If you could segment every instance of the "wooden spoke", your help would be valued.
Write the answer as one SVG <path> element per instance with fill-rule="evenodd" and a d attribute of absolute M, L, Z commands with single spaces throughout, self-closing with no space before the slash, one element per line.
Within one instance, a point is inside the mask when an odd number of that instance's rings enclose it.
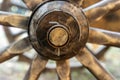
<path fill-rule="evenodd" d="M 95 52 L 90 49 L 86 46 L 86 49 L 95 56 L 98 60 L 102 60 L 103 59 L 105 54 L 108 50 L 110 47 L 108 46 L 103 47 L 100 49 L 98 50 L 100 51 Z"/>
<path fill-rule="evenodd" d="M 82 6 L 82 5 L 84 1 L 85 0 L 69 0 L 76 5 L 80 6 L 78 7 Z"/>
<path fill-rule="evenodd" d="M 82 7 L 85 8 L 94 4 L 102 0 L 84 0 L 83 3 Z"/>
<path fill-rule="evenodd" d="M 29 20 L 29 17 L 24 16 L 16 14 L 9 13 L 1 11 L 0 12 L 0 24 L 8 27 L 10 26 L 11 27 L 19 28 L 23 29 L 27 29 L 27 25 Z"/>
<path fill-rule="evenodd" d="M 61 80 L 71 80 L 70 77 L 71 79 L 70 74 L 70 65 L 68 60 L 64 60 L 62 61 L 58 61 L 56 62 L 57 66 L 57 72 L 60 79 Z"/>
<path fill-rule="evenodd" d="M 102 45 L 106 45 L 111 46 L 120 47 L 120 33 L 108 31 L 94 28 L 90 28 L 89 37 L 89 38 L 88 42 Z"/>
<path fill-rule="evenodd" d="M 85 49 L 83 49 L 76 57 L 83 65 L 83 66 L 89 70 L 98 80 L 116 80 L 102 67 L 98 61 L 90 52 Z"/>
<path fill-rule="evenodd" d="M 17 55 L 19 55 L 31 49 L 32 48 L 30 43 L 29 42 L 28 38 L 25 38 L 21 40 L 14 43 L 9 47 L 8 47 L 2 51 L 0 53 L 0 63 L 5 61 Z"/>
<path fill-rule="evenodd" d="M 34 8 L 43 1 L 46 1 L 44 0 L 23 0 L 23 2 L 27 5 L 30 10 L 36 9 Z"/>
<path fill-rule="evenodd" d="M 11 30 L 9 30 L 11 29 L 7 27 L 3 27 L 4 29 L 5 34 L 7 39 L 9 43 L 13 43 L 16 39 L 17 38 L 21 35 L 27 31 L 23 31 L 21 32 L 16 34 L 12 34 Z M 30 63 L 31 61 L 31 59 L 24 55 L 23 54 L 22 52 L 21 55 L 19 55 L 18 61 Z M 11 57 L 8 58 L 11 58 L 15 56 L 15 55 L 12 56 L 11 54 Z"/>
<path fill-rule="evenodd" d="M 89 25 L 93 26 L 92 27 L 98 28 L 111 31 L 120 32 L 120 26 L 119 28 L 120 24 L 120 17 L 119 13 L 120 15 L 120 10 L 117 11 L 112 13 L 112 12 L 106 15 L 101 19 L 97 21 L 95 21 Z"/>
<path fill-rule="evenodd" d="M 39 76 L 43 70 L 44 70 L 46 65 L 48 61 L 48 60 L 45 59 L 39 56 L 37 56 L 32 62 L 32 63 L 29 70 L 26 75 L 24 79 L 25 80 L 38 80 Z"/>
<path fill-rule="evenodd" d="M 116 10 L 120 9 L 120 0 L 104 0 L 102 1 L 97 3 L 89 7 L 84 9 L 84 11 L 89 21 L 92 22 L 96 20 L 98 20 L 102 18 L 104 16 L 110 12 L 116 11 Z"/>

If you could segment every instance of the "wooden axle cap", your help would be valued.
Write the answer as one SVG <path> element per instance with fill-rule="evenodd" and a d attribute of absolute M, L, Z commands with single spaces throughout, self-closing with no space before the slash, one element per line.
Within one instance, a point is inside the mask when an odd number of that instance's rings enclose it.
<path fill-rule="evenodd" d="M 56 47 L 60 47 L 65 45 L 67 42 L 69 38 L 69 36 L 67 30 L 63 28 L 58 26 L 58 27 L 51 29 L 48 35 L 49 42 Z"/>

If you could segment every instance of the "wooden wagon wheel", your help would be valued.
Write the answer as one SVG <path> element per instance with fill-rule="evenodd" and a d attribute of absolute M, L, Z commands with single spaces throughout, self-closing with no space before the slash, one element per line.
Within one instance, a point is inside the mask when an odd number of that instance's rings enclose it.
<path fill-rule="evenodd" d="M 24 9 L 28 11 L 30 10 L 25 6 L 24 5 L 24 4 L 18 2 L 20 1 L 16 2 L 16 4 L 15 5 L 14 1 L 8 0 L 6 0 L 2 2 L 1 9 L 3 11 L 9 11 L 10 10 L 12 6 L 16 6 L 19 10 L 20 7 L 20 9 Z M 16 38 L 20 38 L 18 37 L 25 33 L 28 33 L 26 31 L 22 31 L 16 34 L 11 33 L 15 30 L 11 31 L 11 28 L 9 27 L 3 27 L 6 37 L 9 43 L 14 43 L 12 42 L 16 41 Z M 91 50 L 88 46 L 87 48 L 91 53 L 95 55 L 97 59 L 103 59 L 104 57 L 104 55 L 109 48 L 109 46 L 105 47 L 101 47 L 96 49 L 98 50 L 93 49 L 96 51 L 94 52 L 92 48 Z M 87 1 L 88 2 L 84 1 L 85 2 L 81 1 L 81 3 L 83 8 L 84 8 L 93 4 L 99 1 L 100 0 L 97 0 L 93 1 L 92 2 L 90 1 L 91 2 Z M 30 63 L 31 61 L 27 56 L 23 55 L 19 55 L 19 59 L 17 60 Z M 79 67 L 81 66 L 77 66 L 77 65 L 76 63 L 76 67 Z M 75 68 L 74 66 L 73 68 Z"/>
<path fill-rule="evenodd" d="M 89 23 L 92 23 L 100 19 L 104 16 L 111 12 L 118 10 L 120 7 L 120 0 L 111 0 L 107 1 L 107 0 L 97 3 L 93 6 L 88 7 L 84 9 L 81 8 L 79 3 L 81 3 L 81 0 L 44 0 L 46 1 L 38 0 L 23 0 L 30 10 L 34 11 L 33 12 L 30 16 L 23 16 L 21 15 L 4 12 L 0 11 L 0 24 L 3 25 L 7 26 L 11 26 L 24 29 L 28 31 L 28 37 L 14 43 L 6 48 L 5 49 L 5 50 L 1 52 L 0 58 L 0 62 L 2 62 L 16 55 L 20 55 L 22 53 L 31 49 L 35 49 L 38 54 L 32 62 L 30 68 L 25 77 L 24 80 L 37 80 L 42 71 L 45 69 L 45 66 L 49 59 L 55 60 L 56 62 L 57 68 L 57 73 L 59 77 L 60 80 L 71 80 L 70 73 L 69 59 L 73 57 L 76 57 L 83 65 L 86 68 L 99 80 L 115 80 L 115 78 L 108 73 L 100 64 L 99 62 L 85 47 L 86 42 L 95 43 L 105 45 L 114 46 L 119 47 L 120 42 L 119 40 L 120 34 L 116 32 L 112 32 L 104 30 L 97 29 L 92 27 L 90 27 Z"/>

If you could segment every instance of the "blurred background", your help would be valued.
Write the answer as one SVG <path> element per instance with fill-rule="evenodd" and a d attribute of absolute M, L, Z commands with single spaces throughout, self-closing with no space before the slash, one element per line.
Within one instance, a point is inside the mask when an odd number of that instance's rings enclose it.
<path fill-rule="evenodd" d="M 27 52 L 20 56 L 17 56 L 5 62 L 1 63 L 0 64 L 0 80 L 23 80 L 25 74 L 29 67 L 31 61 L 34 57 L 36 54 L 37 53 L 33 50 Z M 119 48 L 111 47 L 106 47 L 101 45 L 91 44 L 88 43 L 87 46 L 91 52 L 95 54 L 99 54 L 101 50 L 102 55 L 100 55 L 100 61 L 103 66 L 113 75 L 118 79 L 116 80 L 120 80 L 120 50 Z M 9 45 L 13 42 L 23 38 L 26 36 L 27 36 L 27 32 L 21 29 L 13 28 L 4 28 L 1 24 L 0 27 L 0 50 L 1 52 L 3 48 L 8 46 Z M 31 13 L 31 12 L 25 5 L 21 0 L 0 0 L 0 11 L 3 11 L 15 13 L 25 15 L 30 15 Z M 82 67 L 82 66 L 75 58 L 71 59 L 71 68 L 72 80 L 96 80 L 92 75 L 92 74 Z M 54 61 L 49 61 L 49 62 L 46 67 L 46 69 L 42 74 L 40 77 L 40 80 L 57 80 L 57 75 L 55 70 L 55 66 L 56 66 Z"/>

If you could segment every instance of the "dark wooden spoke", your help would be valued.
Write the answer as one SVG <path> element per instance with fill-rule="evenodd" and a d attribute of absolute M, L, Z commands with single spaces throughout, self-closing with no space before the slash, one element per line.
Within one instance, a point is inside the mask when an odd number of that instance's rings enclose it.
<path fill-rule="evenodd" d="M 25 80 L 38 80 L 39 76 L 41 73 L 45 68 L 48 61 L 48 60 L 43 58 L 38 55 L 32 62 L 32 63 L 29 70 L 26 75 L 24 79 Z"/>
<path fill-rule="evenodd" d="M 8 27 L 10 26 L 11 27 L 19 28 L 23 29 L 27 29 L 27 25 L 29 20 L 29 17 L 16 14 L 9 13 L 1 11 L 0 12 L 0 24 Z"/>
<path fill-rule="evenodd" d="M 104 0 L 102 1 L 97 3 L 89 7 L 84 9 L 86 15 L 89 21 L 92 22 L 96 20 L 98 20 L 102 18 L 104 16 L 110 12 L 116 11 L 116 10 L 120 9 L 120 0 Z"/>
<path fill-rule="evenodd" d="M 105 70 L 107 69 L 105 69 L 101 66 L 99 62 L 90 52 L 85 49 L 83 49 L 76 57 L 83 65 L 83 66 L 89 70 L 98 80 L 116 80 Z"/>
<path fill-rule="evenodd" d="M 120 47 L 120 33 L 108 31 L 94 28 L 90 28 L 89 37 L 89 38 L 88 42 L 93 43 L 94 43 L 102 45 L 106 45 L 111 46 Z"/>
<path fill-rule="evenodd" d="M 57 72 L 60 79 L 61 80 L 71 80 L 70 73 L 70 65 L 68 60 L 64 60 L 62 61 L 58 61 L 56 62 L 57 66 Z"/>
<path fill-rule="evenodd" d="M 29 42 L 28 38 L 25 38 L 21 40 L 14 43 L 9 47 L 5 48 L 4 50 L 0 52 L 0 63 L 5 61 L 17 55 L 19 55 L 31 49 L 32 48 Z"/>
<path fill-rule="evenodd" d="M 36 9 L 34 8 L 43 1 L 46 1 L 44 0 L 23 0 L 23 2 L 27 5 L 30 10 Z"/>

